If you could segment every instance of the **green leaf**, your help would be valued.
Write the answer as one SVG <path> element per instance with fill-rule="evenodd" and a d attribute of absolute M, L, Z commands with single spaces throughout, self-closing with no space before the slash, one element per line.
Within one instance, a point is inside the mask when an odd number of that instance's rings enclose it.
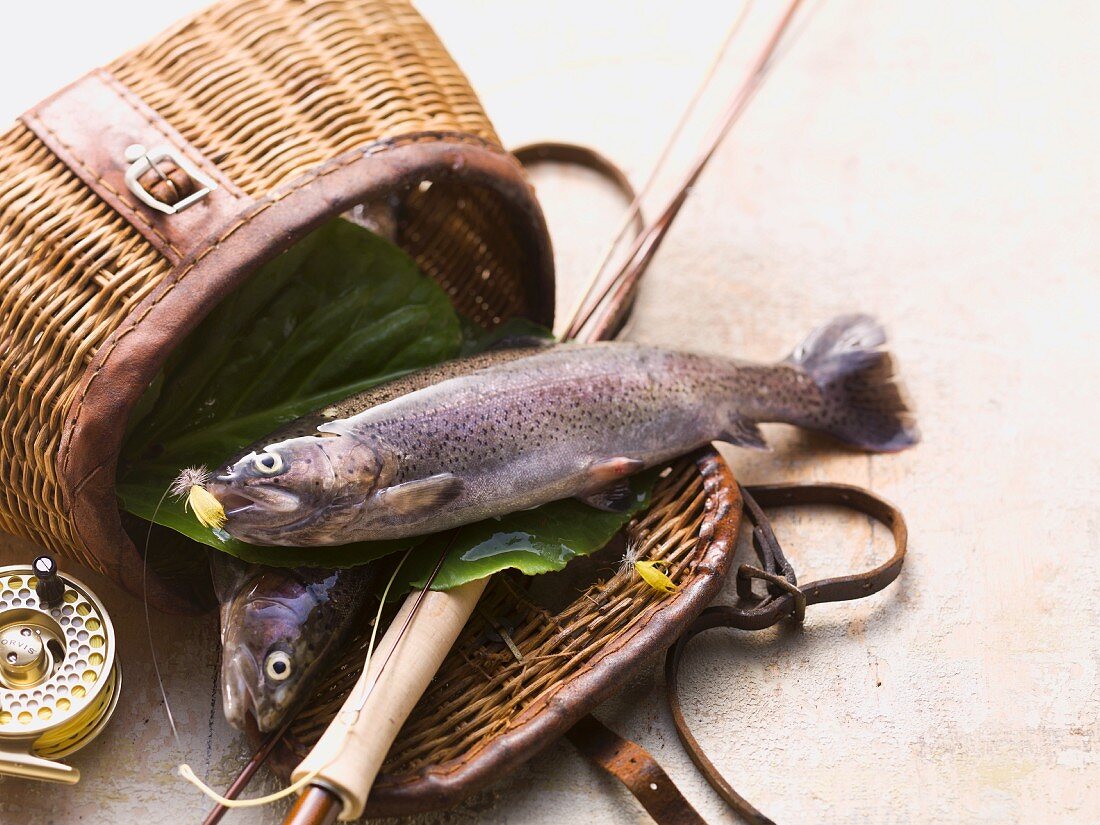
<path fill-rule="evenodd" d="M 363 543 L 333 548 L 254 547 L 231 539 L 223 542 L 184 511 L 182 502 L 161 497 L 182 467 L 201 465 L 215 467 L 259 437 L 306 413 L 376 385 L 458 355 L 468 340 L 445 292 L 396 246 L 344 220 L 328 223 L 262 269 L 220 304 L 175 351 L 140 403 L 124 448 L 118 491 L 124 510 L 182 533 L 199 542 L 251 561 L 287 566 L 307 564 L 338 567 L 367 561 L 410 545 L 410 541 Z"/>
<path fill-rule="evenodd" d="M 574 557 L 587 555 L 600 549 L 636 514 L 647 507 L 661 468 L 656 468 L 632 477 L 629 481 L 636 498 L 627 513 L 613 513 L 597 510 L 575 499 L 558 500 L 533 509 L 468 525 L 457 530 L 431 536 L 415 547 L 402 569 L 400 579 L 404 584 L 393 596 L 399 595 L 414 587 L 422 587 L 444 551 L 447 556 L 433 583 L 433 590 L 446 590 L 509 568 L 531 575 L 561 570 Z"/>
<path fill-rule="evenodd" d="M 216 536 L 164 492 L 182 467 L 201 465 L 216 467 L 250 443 L 299 416 L 406 373 L 461 355 L 473 355 L 512 339 L 553 338 L 546 329 L 517 318 L 487 332 L 457 316 L 445 292 L 397 248 L 357 226 L 338 220 L 326 225 L 265 267 L 215 309 L 175 352 L 139 404 L 124 449 L 118 492 L 124 510 L 183 534 L 200 543 L 251 562 L 275 566 L 352 567 L 415 545 L 404 571 L 405 589 L 425 581 L 452 533 L 396 541 L 356 543 L 338 547 L 262 547 Z M 658 473 L 650 472 L 631 480 L 637 499 L 628 514 L 605 513 L 571 499 L 460 528 L 434 587 L 443 590 L 512 567 L 530 575 L 562 569 L 569 559 L 599 550 L 647 502 Z"/>

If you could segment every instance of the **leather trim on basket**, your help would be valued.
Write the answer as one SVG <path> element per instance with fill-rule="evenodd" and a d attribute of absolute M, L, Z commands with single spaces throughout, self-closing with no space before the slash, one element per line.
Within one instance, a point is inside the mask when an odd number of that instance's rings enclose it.
<path fill-rule="evenodd" d="M 543 750 L 591 711 L 621 688 L 622 680 L 648 660 L 640 651 L 663 652 L 719 593 L 732 560 L 741 521 L 742 500 L 731 470 L 713 447 L 703 450 L 696 460 L 707 494 L 714 503 L 700 529 L 702 547 L 689 582 L 663 601 L 661 607 L 630 631 L 613 640 L 577 675 L 570 678 L 555 691 L 524 709 L 489 743 L 442 764 L 426 766 L 414 774 L 395 776 L 382 774 L 371 789 L 366 808 L 368 817 L 403 816 L 450 807 L 474 792 L 488 786 Z"/>
<path fill-rule="evenodd" d="M 204 155 L 110 73 L 97 69 L 36 106 L 20 118 L 61 161 L 175 265 L 196 252 L 207 238 L 216 234 L 253 205 L 253 201 L 222 174 Z M 126 148 L 137 143 L 149 150 L 163 146 L 171 148 L 217 183 L 217 187 L 186 209 L 170 216 L 139 202 L 124 180 L 130 164 L 125 157 Z"/>
<path fill-rule="evenodd" d="M 80 539 L 132 594 L 142 593 L 142 559 L 121 527 L 114 487 L 118 458 L 129 414 L 173 348 L 225 297 L 259 267 L 323 223 L 357 204 L 397 190 L 411 188 L 424 180 L 461 182 L 490 189 L 504 200 L 530 269 L 525 281 L 527 317 L 545 325 L 552 323 L 554 307 L 553 260 L 545 220 L 519 163 L 503 149 L 468 134 L 431 132 L 380 141 L 334 159 L 255 203 L 221 234 L 202 243 L 202 251 L 181 262 L 156 291 L 140 304 L 98 350 L 69 408 L 59 453 L 59 478 Z M 150 577 L 149 588 L 158 608 L 193 612 L 193 606 Z"/>

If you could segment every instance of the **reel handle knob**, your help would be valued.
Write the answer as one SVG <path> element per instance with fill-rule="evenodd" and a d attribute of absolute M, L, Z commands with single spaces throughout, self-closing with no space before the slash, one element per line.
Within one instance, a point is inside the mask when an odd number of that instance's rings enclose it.
<path fill-rule="evenodd" d="M 65 587 L 63 580 L 59 577 L 57 564 L 51 556 L 43 555 L 34 559 L 32 566 L 38 579 L 36 591 L 41 605 L 47 609 L 60 606 L 63 600 Z"/>

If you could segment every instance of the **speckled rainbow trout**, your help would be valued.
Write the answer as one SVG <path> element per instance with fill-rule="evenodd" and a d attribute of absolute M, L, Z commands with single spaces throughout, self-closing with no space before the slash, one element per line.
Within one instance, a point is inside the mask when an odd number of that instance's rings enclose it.
<path fill-rule="evenodd" d="M 895 378 L 882 327 L 866 315 L 840 317 L 813 332 L 786 360 L 772 365 L 758 365 L 625 343 L 572 344 L 505 350 L 443 364 L 354 396 L 278 430 L 230 463 L 208 488 L 226 508 L 230 535 L 255 544 L 309 546 L 398 538 L 435 532 L 574 495 L 607 510 L 626 505 L 624 477 L 717 439 L 746 447 L 764 447 L 758 423 L 781 422 L 821 431 L 862 449 L 893 452 L 914 444 L 919 436 Z"/>
<path fill-rule="evenodd" d="M 225 719 L 242 730 L 250 714 L 261 731 L 273 730 L 302 699 L 361 617 L 371 599 L 377 565 L 367 565 L 344 570 L 328 570 L 311 568 L 278 568 L 247 564 L 222 553 L 211 553 L 213 581 L 220 606 L 222 649 L 221 689 Z"/>

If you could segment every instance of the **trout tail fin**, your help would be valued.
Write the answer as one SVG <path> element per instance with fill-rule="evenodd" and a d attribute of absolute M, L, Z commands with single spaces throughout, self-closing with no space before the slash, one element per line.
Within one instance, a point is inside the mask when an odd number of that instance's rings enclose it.
<path fill-rule="evenodd" d="M 853 314 L 838 317 L 813 331 L 787 359 L 787 363 L 806 371 L 821 391 L 822 405 L 803 425 L 825 432 L 845 442 L 870 451 L 883 452 L 899 451 L 917 443 L 920 437 L 915 418 L 906 401 L 906 393 L 895 376 L 893 359 L 885 349 L 886 335 L 881 325 L 869 315 Z"/>

